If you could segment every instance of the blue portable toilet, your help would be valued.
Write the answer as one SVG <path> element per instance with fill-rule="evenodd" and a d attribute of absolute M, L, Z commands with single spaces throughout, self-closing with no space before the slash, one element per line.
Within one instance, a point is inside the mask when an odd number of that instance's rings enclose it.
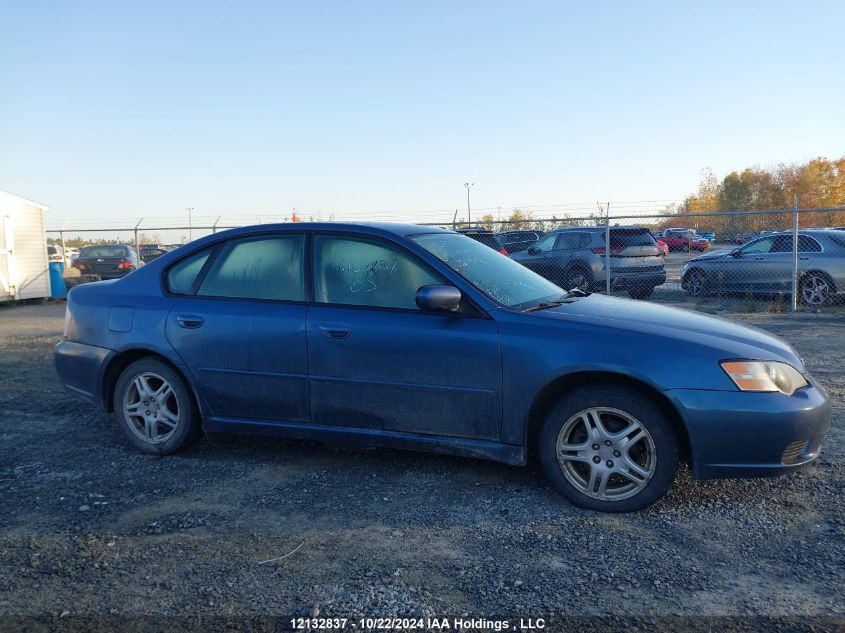
<path fill-rule="evenodd" d="M 65 297 L 67 293 L 63 275 L 64 267 L 64 263 L 60 261 L 58 262 L 51 261 L 49 264 L 49 269 L 50 287 L 51 291 L 50 298 L 52 300 Z"/>

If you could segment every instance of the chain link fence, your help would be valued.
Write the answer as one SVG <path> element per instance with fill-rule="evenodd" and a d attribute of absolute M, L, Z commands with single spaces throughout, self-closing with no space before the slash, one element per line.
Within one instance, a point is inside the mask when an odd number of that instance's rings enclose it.
<path fill-rule="evenodd" d="M 836 304 L 845 296 L 845 207 L 800 209 L 796 206 L 792 209 L 719 212 L 700 214 L 676 213 L 549 218 L 489 221 L 481 225 L 466 225 L 454 221 L 431 224 L 453 229 L 506 252 L 513 259 L 564 288 L 673 304 L 693 304 L 704 310 L 782 311 Z M 139 225 L 120 229 L 91 227 L 47 231 L 57 245 L 63 246 L 68 275 L 84 281 L 98 276 L 78 265 L 74 244 L 121 244 L 130 249 L 134 258 L 145 263 L 180 244 L 233 226 L 147 227 Z M 121 257 L 107 265 L 125 266 Z M 100 276 L 107 277 L 111 271 L 100 271 Z"/>

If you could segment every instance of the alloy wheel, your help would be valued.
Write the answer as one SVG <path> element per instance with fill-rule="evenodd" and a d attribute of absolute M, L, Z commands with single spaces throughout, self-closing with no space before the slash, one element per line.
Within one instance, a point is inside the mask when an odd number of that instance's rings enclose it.
<path fill-rule="evenodd" d="M 656 471 L 657 455 L 654 441 L 650 433 L 635 417 L 621 410 L 607 407 L 593 407 L 581 411 L 570 417 L 561 429 L 556 441 L 556 453 L 559 467 L 570 484 L 580 492 L 592 498 L 603 501 L 616 501 L 632 497 L 646 487 Z"/>
<path fill-rule="evenodd" d="M 801 296 L 804 303 L 808 305 L 821 305 L 827 303 L 830 293 L 830 286 L 826 279 L 822 276 L 817 274 L 809 274 L 802 279 L 801 284 Z"/>
<path fill-rule="evenodd" d="M 152 372 L 144 372 L 134 377 L 124 390 L 123 411 L 132 432 L 143 441 L 152 444 L 159 444 L 165 442 L 173 436 L 180 422 L 180 406 L 172 385 L 160 375 Z"/>
<path fill-rule="evenodd" d="M 568 290 L 577 289 L 581 290 L 586 292 L 589 288 L 589 284 L 586 277 L 584 273 L 580 272 L 575 272 L 570 275 L 567 281 Z"/>
<path fill-rule="evenodd" d="M 686 289 L 689 295 L 693 297 L 698 297 L 702 294 L 706 280 L 704 275 L 696 271 L 692 273 L 687 277 L 686 284 Z"/>

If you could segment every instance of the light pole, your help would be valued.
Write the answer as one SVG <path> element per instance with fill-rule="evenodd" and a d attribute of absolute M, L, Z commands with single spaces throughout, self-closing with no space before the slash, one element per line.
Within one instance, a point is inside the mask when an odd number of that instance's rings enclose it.
<path fill-rule="evenodd" d="M 467 191 L 467 203 L 468 225 L 471 225 L 471 216 L 470 195 L 470 188 L 474 186 L 474 183 L 469 182 L 465 182 L 464 185 Z"/>
<path fill-rule="evenodd" d="M 187 213 L 188 217 L 188 242 L 192 242 L 192 216 L 193 208 L 186 208 Z"/>

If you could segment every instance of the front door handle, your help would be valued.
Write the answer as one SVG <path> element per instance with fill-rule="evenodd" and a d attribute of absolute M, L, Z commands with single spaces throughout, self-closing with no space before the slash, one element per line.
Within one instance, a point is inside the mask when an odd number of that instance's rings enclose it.
<path fill-rule="evenodd" d="M 202 326 L 204 322 L 203 317 L 196 315 L 177 315 L 176 318 L 178 325 L 183 328 L 190 329 L 196 329 Z"/>
<path fill-rule="evenodd" d="M 349 337 L 351 333 L 351 327 L 343 324 L 336 324 L 324 323 L 317 326 L 322 336 L 332 339 L 344 339 Z"/>

